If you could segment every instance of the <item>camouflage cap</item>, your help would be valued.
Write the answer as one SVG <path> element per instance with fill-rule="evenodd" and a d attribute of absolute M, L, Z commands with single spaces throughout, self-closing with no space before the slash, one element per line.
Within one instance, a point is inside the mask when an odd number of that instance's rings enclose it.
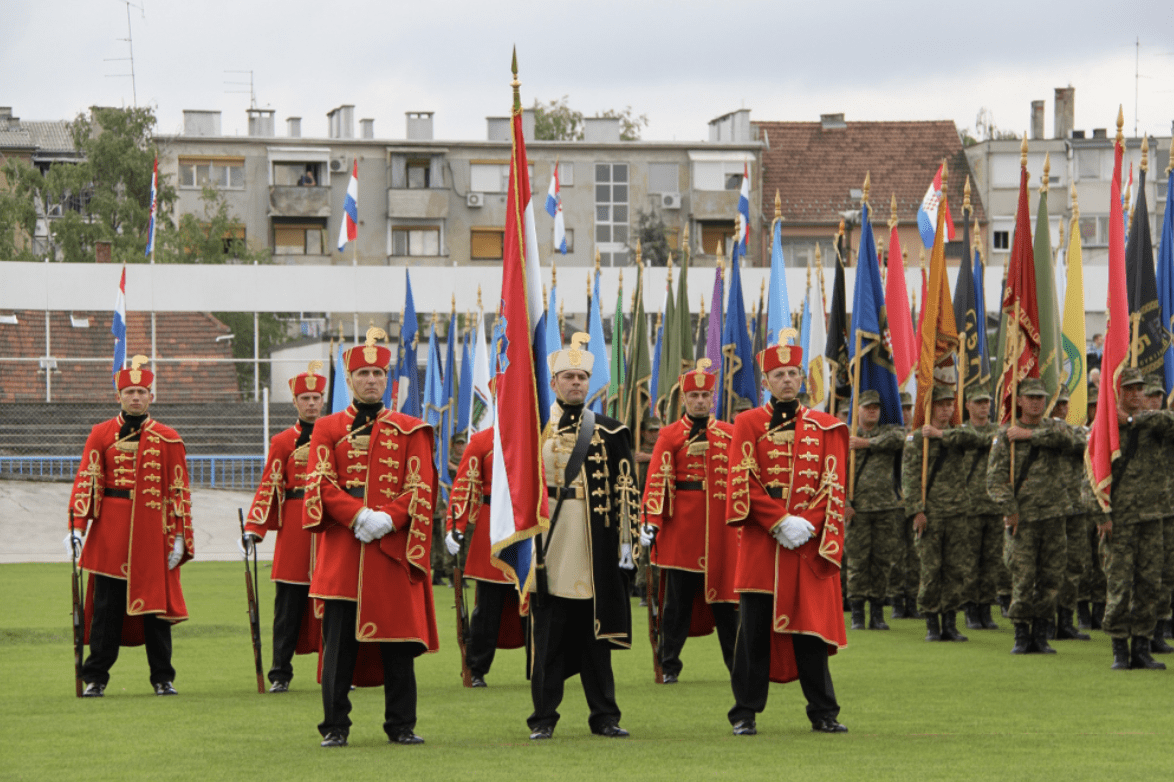
<path fill-rule="evenodd" d="M 911 392 L 901 392 L 900 397 L 901 407 L 912 407 L 914 402 Z"/>
<path fill-rule="evenodd" d="M 956 399 L 956 391 L 953 385 L 934 385 L 932 392 L 932 401 L 935 402 Z"/>
<path fill-rule="evenodd" d="M 988 401 L 992 398 L 988 388 L 983 385 L 975 385 L 966 390 L 965 400 L 969 402 Z"/>
<path fill-rule="evenodd" d="M 1061 384 L 1059 388 L 1055 402 L 1057 403 L 1070 401 L 1070 396 L 1066 386 Z"/>
<path fill-rule="evenodd" d="M 858 399 L 858 406 L 875 405 L 880 405 L 880 396 L 878 391 L 874 390 L 865 390 L 860 393 Z"/>
<path fill-rule="evenodd" d="M 1155 374 L 1145 375 L 1143 394 L 1146 396 L 1161 394 L 1164 396 L 1165 392 L 1163 379 L 1159 376 Z"/>
<path fill-rule="evenodd" d="M 1145 380 L 1140 370 L 1132 367 L 1127 367 L 1121 370 L 1120 379 L 1120 385 L 1123 387 L 1129 385 L 1145 384 Z"/>
<path fill-rule="evenodd" d="M 1019 382 L 1017 392 L 1018 396 L 1047 396 L 1047 392 L 1042 380 L 1038 378 L 1025 378 Z"/>
<path fill-rule="evenodd" d="M 1094 405 L 1098 402 L 1099 391 L 1098 387 L 1090 384 L 1087 391 L 1087 401 L 1088 405 Z"/>

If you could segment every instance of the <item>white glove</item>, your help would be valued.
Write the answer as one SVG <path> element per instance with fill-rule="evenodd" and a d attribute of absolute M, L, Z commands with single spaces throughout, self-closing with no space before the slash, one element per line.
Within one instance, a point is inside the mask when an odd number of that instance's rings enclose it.
<path fill-rule="evenodd" d="M 246 532 L 242 538 L 237 541 L 239 550 L 246 561 L 250 556 L 254 554 L 255 550 L 255 544 L 261 540 L 261 537 L 252 532 Z"/>
<path fill-rule="evenodd" d="M 622 543 L 619 562 L 619 566 L 621 569 L 630 571 L 635 570 L 635 565 L 632 556 L 632 548 L 630 543 Z"/>
<path fill-rule="evenodd" d="M 177 536 L 171 553 L 168 558 L 168 570 L 174 570 L 180 563 L 185 551 L 185 546 L 183 536 Z"/>
<path fill-rule="evenodd" d="M 354 529 L 355 536 L 363 543 L 370 543 L 393 531 L 394 527 L 391 518 L 387 513 L 375 511 L 368 508 L 363 508 L 356 519 Z"/>
<path fill-rule="evenodd" d="M 657 529 L 651 525 L 646 524 L 641 526 L 639 539 L 642 547 L 647 548 L 652 545 L 653 542 L 657 533 Z"/>
<path fill-rule="evenodd" d="M 83 540 L 82 534 L 76 530 L 71 530 L 69 534 L 64 538 L 63 543 L 67 555 L 73 557 L 80 557 L 82 552 Z"/>
<path fill-rule="evenodd" d="M 778 543 L 788 549 L 792 550 L 805 543 L 811 538 L 814 532 L 814 526 L 804 518 L 788 514 L 774 531 L 774 536 Z"/>
<path fill-rule="evenodd" d="M 455 556 L 457 555 L 460 549 L 460 542 L 458 542 L 454 535 L 454 531 L 449 531 L 445 538 L 445 545 L 447 550 L 450 555 Z"/>

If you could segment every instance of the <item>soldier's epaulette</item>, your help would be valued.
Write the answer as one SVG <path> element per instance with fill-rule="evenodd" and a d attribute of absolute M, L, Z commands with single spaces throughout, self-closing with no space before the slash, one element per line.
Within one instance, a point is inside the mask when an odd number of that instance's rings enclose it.
<path fill-rule="evenodd" d="M 708 430 L 709 432 L 727 440 L 732 440 L 732 433 L 725 430 L 716 426 L 710 426 Z"/>
<path fill-rule="evenodd" d="M 627 432 L 629 428 L 617 420 L 604 416 L 596 416 L 596 428 L 613 435 L 622 432 Z"/>
<path fill-rule="evenodd" d="M 182 440 L 177 432 L 171 428 L 158 422 L 153 419 L 149 419 L 142 428 L 145 431 L 155 435 L 165 442 L 182 444 Z"/>
<path fill-rule="evenodd" d="M 404 434 L 409 434 L 426 427 L 431 432 L 432 426 L 421 420 L 404 414 L 395 413 L 385 409 L 378 414 L 377 420 L 386 425 L 394 427 L 400 432 Z"/>
<path fill-rule="evenodd" d="M 841 427 L 848 427 L 844 422 L 829 414 L 804 408 L 803 421 L 824 431 L 829 431 Z"/>

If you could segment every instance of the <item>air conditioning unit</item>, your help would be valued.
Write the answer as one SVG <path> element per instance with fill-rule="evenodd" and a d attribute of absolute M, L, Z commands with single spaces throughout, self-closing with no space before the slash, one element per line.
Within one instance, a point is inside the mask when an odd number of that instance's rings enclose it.
<path fill-rule="evenodd" d="M 466 197 L 466 203 L 468 208 L 479 208 L 483 206 L 485 201 L 485 194 L 478 192 L 469 192 Z"/>
<path fill-rule="evenodd" d="M 349 173 L 348 164 L 348 158 L 345 156 L 331 158 L 329 166 L 331 173 Z"/>
<path fill-rule="evenodd" d="M 661 207 L 664 209 L 681 209 L 681 195 L 678 193 L 661 193 Z"/>

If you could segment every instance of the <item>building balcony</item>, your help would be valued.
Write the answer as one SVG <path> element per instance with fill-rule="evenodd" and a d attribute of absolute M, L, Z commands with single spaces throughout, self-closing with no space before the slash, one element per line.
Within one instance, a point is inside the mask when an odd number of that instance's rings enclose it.
<path fill-rule="evenodd" d="M 740 190 L 715 191 L 691 190 L 690 195 L 691 216 L 695 219 L 728 219 L 732 222 L 737 212 Z"/>
<path fill-rule="evenodd" d="M 329 217 L 331 213 L 330 198 L 331 188 L 315 186 L 270 186 L 270 216 L 285 217 Z"/>
<path fill-rule="evenodd" d="M 449 212 L 449 200 L 451 193 L 449 189 L 429 188 L 419 189 L 388 189 L 388 213 L 391 218 L 414 219 L 447 219 Z"/>

